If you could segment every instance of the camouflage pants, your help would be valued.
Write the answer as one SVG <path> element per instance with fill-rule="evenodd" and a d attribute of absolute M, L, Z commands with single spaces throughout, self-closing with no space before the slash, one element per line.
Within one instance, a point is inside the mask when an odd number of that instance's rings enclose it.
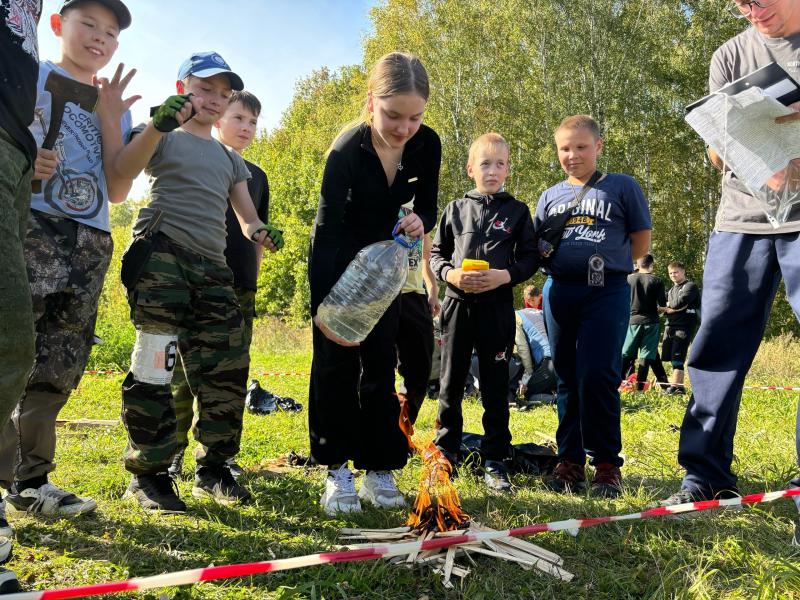
<path fill-rule="evenodd" d="M 24 248 L 32 301 L 36 340 L 35 362 L 24 392 L 9 423 L 0 432 L 0 484 L 7 486 L 12 479 L 21 481 L 47 474 L 55 468 L 56 419 L 71 393 L 81 380 L 92 346 L 99 299 L 113 250 L 113 242 L 110 234 L 67 218 L 56 217 L 32 210 L 28 219 L 28 230 Z"/>
<path fill-rule="evenodd" d="M 25 154 L 4 130 L 0 128 L 0 358 L 0 430 L 6 423 L 22 393 L 33 363 L 34 351 L 34 336 L 30 294 L 23 251 L 31 195 L 29 162 Z"/>
<path fill-rule="evenodd" d="M 196 404 L 187 380 L 185 372 L 192 370 L 191 366 L 183 366 L 183 361 L 177 363 L 173 377 L 173 395 L 177 424 L 176 436 L 178 445 L 178 451 L 183 452 L 188 445 L 188 433 L 192 426 L 193 417 L 196 411 Z M 249 354 L 249 350 L 252 338 L 253 321 L 255 316 L 255 291 L 243 288 L 233 288 L 244 318 L 243 325 L 244 351 Z"/>
<path fill-rule="evenodd" d="M 227 266 L 217 264 L 174 243 L 161 233 L 154 237 L 154 250 L 129 298 L 132 320 L 137 330 L 137 340 L 131 370 L 123 381 L 122 394 L 123 404 L 122 419 L 129 436 L 124 458 L 126 469 L 136 475 L 166 471 L 177 449 L 175 408 L 169 378 L 156 384 L 134 374 L 147 372 L 148 366 L 135 357 L 145 355 L 146 340 L 161 336 L 175 340 L 184 363 L 189 387 L 198 404 L 198 417 L 192 431 L 199 444 L 194 454 L 199 465 L 218 465 L 238 454 L 249 358 L 244 345 L 242 315 L 232 288 L 232 275 Z M 157 358 L 168 372 L 175 364 L 162 354 Z"/>

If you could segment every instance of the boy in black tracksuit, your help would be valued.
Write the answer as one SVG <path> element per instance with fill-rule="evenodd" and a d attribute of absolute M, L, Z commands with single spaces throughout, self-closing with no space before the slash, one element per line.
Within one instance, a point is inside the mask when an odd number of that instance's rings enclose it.
<path fill-rule="evenodd" d="M 508 385 L 508 361 L 512 353 L 515 331 L 513 300 L 513 286 L 531 277 L 539 264 L 529 207 L 502 190 L 508 171 L 508 145 L 500 135 L 490 133 L 479 137 L 470 148 L 467 172 L 475 181 L 476 189 L 449 204 L 443 213 L 432 249 L 430 262 L 436 276 L 448 284 L 441 315 L 442 340 L 441 387 L 439 398 L 438 430 L 435 443 L 451 462 L 455 461 L 461 444 L 463 424 L 461 405 L 473 347 L 478 355 L 481 385 L 481 395 L 484 406 L 482 452 L 486 460 L 486 484 L 493 489 L 504 492 L 511 488 L 503 461 L 508 456 L 511 440 L 509 428 Z M 460 268 L 464 258 L 486 260 L 491 268 L 483 271 L 464 271 Z"/>

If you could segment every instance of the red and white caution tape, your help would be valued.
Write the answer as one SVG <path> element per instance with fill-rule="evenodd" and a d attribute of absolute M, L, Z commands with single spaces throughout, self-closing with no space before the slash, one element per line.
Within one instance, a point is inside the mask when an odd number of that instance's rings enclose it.
<path fill-rule="evenodd" d="M 800 392 L 800 386 L 762 386 L 748 385 L 741 389 L 746 390 L 783 391 Z M 672 387 L 682 388 L 688 392 L 691 390 L 690 386 L 682 384 L 677 384 L 653 381 L 655 382 L 644 382 L 642 392 L 655 387 Z M 637 383 L 635 379 L 626 379 L 621 382 L 619 389 L 620 392 L 631 391 L 635 391 Z"/>
<path fill-rule="evenodd" d="M 316 554 L 277 560 L 208 567 L 121 581 L 47 591 L 28 592 L 6 595 L 4 600 L 50 600 L 76 598 L 98 595 L 194 584 L 200 582 L 295 569 L 324 564 L 346 563 L 405 555 L 415 552 L 436 549 L 470 542 L 538 534 L 543 532 L 570 531 L 612 522 L 638 520 L 689 512 L 770 502 L 786 497 L 800 496 L 800 487 L 787 490 L 749 495 L 730 499 L 703 501 L 650 509 L 640 512 L 622 515 L 568 520 L 525 526 L 502 531 L 492 530 L 461 535 L 435 538 L 426 541 L 389 544 L 368 548 Z"/>
<path fill-rule="evenodd" d="M 750 390 L 756 390 L 779 391 L 800 391 L 800 387 L 782 386 L 744 386 L 743 389 Z"/>

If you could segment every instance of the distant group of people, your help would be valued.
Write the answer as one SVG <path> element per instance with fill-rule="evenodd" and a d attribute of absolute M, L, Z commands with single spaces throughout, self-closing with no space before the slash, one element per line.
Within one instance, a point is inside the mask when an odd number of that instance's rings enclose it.
<path fill-rule="evenodd" d="M 670 278 L 674 284 L 667 294 L 662 280 L 653 273 L 654 259 L 650 253 L 639 259 L 636 270 L 627 278 L 631 289 L 631 313 L 629 325 L 622 352 L 623 362 L 622 373 L 624 377 L 632 376 L 635 388 L 640 391 L 645 387 L 649 369 L 653 370 L 657 383 L 665 394 L 685 394 L 684 373 L 688 350 L 698 325 L 700 313 L 700 292 L 697 286 L 686 277 L 685 266 L 679 261 L 671 261 L 668 266 Z M 665 315 L 665 325 L 661 349 L 659 354 L 660 324 L 659 318 L 661 314 Z M 672 369 L 669 382 L 661 361 L 670 361 Z M 638 368 L 634 371 L 638 351 Z"/>
<path fill-rule="evenodd" d="M 327 513 L 359 511 L 362 500 L 389 509 L 406 503 L 392 473 L 406 464 L 409 448 L 398 419 L 416 420 L 428 384 L 433 352 L 433 317 L 441 319 L 441 359 L 436 446 L 456 466 L 463 432 L 462 402 L 474 350 L 483 408 L 485 483 L 492 491 L 509 492 L 509 396 L 531 397 L 554 390 L 558 407 L 558 464 L 545 485 L 558 493 L 589 489 L 594 496 L 615 497 L 622 492 L 619 383 L 638 353 L 640 382 L 651 367 L 668 391 L 682 392 L 687 349 L 697 324 L 699 295 L 679 261 L 668 265 L 674 286 L 667 295 L 652 273 L 650 212 L 640 185 L 631 176 L 596 170 L 604 143 L 598 123 L 588 115 L 567 116 L 554 131 L 555 150 L 566 179 L 542 192 L 534 210 L 505 190 L 511 143 L 495 132 L 478 136 L 470 145 L 466 170 L 475 188 L 449 203 L 437 219 L 441 142 L 435 131 L 422 123 L 431 88 L 421 60 L 398 51 L 379 58 L 369 77 L 361 116 L 336 136 L 327 156 L 308 261 L 314 346 L 309 393 L 309 432 L 312 457 L 327 468 L 321 505 Z M 175 92 L 155 109 L 149 122 L 133 127 L 129 110 L 139 96 L 123 97 L 134 74 L 120 65 L 111 79 L 96 76 L 110 61 L 132 16 L 121 0 L 65 0 L 49 21 L 63 48 L 59 61 L 39 61 L 36 33 L 42 1 L 1 0 L 0 57 L 5 71 L 0 93 L 0 207 L 6 229 L 0 240 L 0 483 L 9 490 L 0 506 L 0 563 L 10 556 L 12 532 L 4 506 L 31 513 L 74 515 L 95 510 L 98 503 L 53 485 L 56 416 L 81 378 L 91 348 L 99 298 L 112 250 L 107 204 L 125 200 L 133 179 L 144 170 L 151 178 L 150 203 L 139 212 L 121 270 L 137 335 L 129 371 L 122 385 L 122 419 L 129 437 L 123 460 L 132 477 L 126 495 L 146 510 L 187 511 L 168 472 L 180 475 L 189 427 L 198 441 L 192 495 L 225 504 L 248 503 L 252 493 L 234 477 L 241 436 L 256 284 L 262 250 L 279 251 L 283 233 L 268 220 L 269 188 L 265 172 L 240 156 L 253 139 L 261 105 L 223 58 L 215 52 L 194 53 L 179 66 Z M 731 496 L 739 492 L 731 468 L 736 420 L 744 380 L 763 333 L 778 282 L 784 277 L 790 303 L 797 305 L 799 212 L 774 230 L 757 201 L 730 171 L 724 171 L 722 201 L 708 250 L 702 296 L 703 315 L 688 364 L 693 389 L 682 428 L 678 461 L 687 470 L 681 489 L 664 504 Z M 318 307 L 356 254 L 368 244 L 389 239 L 395 229 L 422 243 L 411 254 L 407 284 L 361 345 L 342 340 L 319 319 Z M 712 91 L 774 59 L 795 75 L 799 66 L 800 0 L 734 1 L 729 9 L 753 25 L 715 51 L 709 80 Z M 514 311 L 513 289 L 542 267 L 548 276 L 540 296 L 529 289 L 524 310 Z M 13 572 L 0 570 L 0 593 L 19 588 Z M 509 365 L 515 346 L 522 365 L 518 379 L 510 378 Z M 657 349 L 659 311 L 667 318 L 660 357 Z M 366 474 L 358 493 L 350 462 Z M 85 100 L 64 98 L 63 80 Z M 660 359 L 671 361 L 673 378 L 667 383 Z M 484 261 L 486 269 L 464 269 L 464 260 Z M 395 395 L 395 368 L 405 386 Z M 630 276 L 632 261 L 639 260 L 639 273 Z M 439 281 L 447 287 L 440 306 Z M 712 149 L 709 158 L 725 170 Z M 800 120 L 799 112 L 778 121 Z"/>

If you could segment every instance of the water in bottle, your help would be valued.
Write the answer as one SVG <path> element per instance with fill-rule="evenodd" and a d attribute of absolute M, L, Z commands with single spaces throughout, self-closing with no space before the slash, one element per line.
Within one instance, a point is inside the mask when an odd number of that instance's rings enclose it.
<path fill-rule="evenodd" d="M 397 226 L 393 233 L 394 239 L 372 244 L 362 248 L 318 308 L 317 318 L 336 335 L 350 342 L 360 342 L 364 340 L 401 290 L 406 280 L 408 272 L 408 252 L 418 241 L 413 242 L 404 236 L 397 235 Z"/>

